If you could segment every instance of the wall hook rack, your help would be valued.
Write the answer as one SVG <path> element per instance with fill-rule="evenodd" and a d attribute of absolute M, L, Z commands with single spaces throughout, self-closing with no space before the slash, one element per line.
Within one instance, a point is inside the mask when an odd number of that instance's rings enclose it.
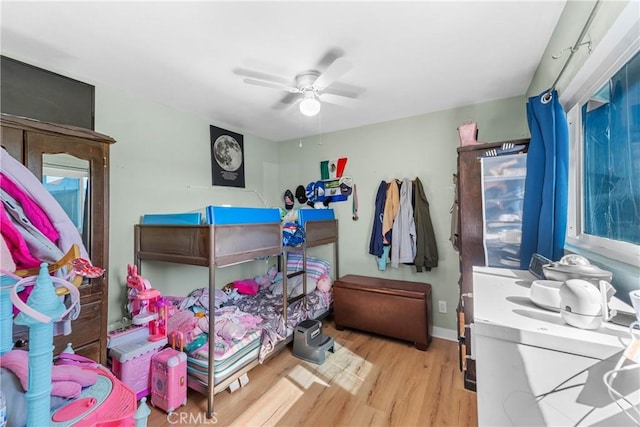
<path fill-rule="evenodd" d="M 556 55 L 552 55 L 552 59 L 557 59 L 561 58 L 564 54 L 564 53 L 568 51 L 572 53 L 576 53 L 582 46 L 587 45 L 588 53 L 590 54 L 592 49 L 591 48 L 591 41 L 588 41 L 581 43 L 576 47 L 568 47 L 563 49 Z"/>

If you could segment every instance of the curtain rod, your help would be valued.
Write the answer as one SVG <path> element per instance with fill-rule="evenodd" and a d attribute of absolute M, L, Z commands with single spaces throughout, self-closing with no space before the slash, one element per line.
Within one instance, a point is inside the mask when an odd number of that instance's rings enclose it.
<path fill-rule="evenodd" d="M 543 95 L 542 100 L 543 103 L 547 103 L 551 100 L 552 96 L 552 92 L 554 91 L 557 84 L 564 73 L 574 54 L 578 51 L 579 47 L 584 44 L 582 42 L 589 28 L 597 10 L 600 4 L 600 0 L 596 0 L 592 10 L 583 28 L 574 45 L 570 50 L 570 54 L 567 60 L 561 69 L 558 75 L 552 85 L 547 92 Z"/>

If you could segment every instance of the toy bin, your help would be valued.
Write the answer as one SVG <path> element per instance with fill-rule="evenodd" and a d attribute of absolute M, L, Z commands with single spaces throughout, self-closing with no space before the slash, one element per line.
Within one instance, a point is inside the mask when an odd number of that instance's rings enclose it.
<path fill-rule="evenodd" d="M 162 340 L 153 342 L 145 340 L 138 342 L 134 342 L 115 347 L 110 350 L 110 355 L 112 359 L 112 371 L 114 375 L 133 390 L 136 394 L 138 400 L 150 394 L 150 384 L 151 362 L 152 357 L 162 349 L 167 343 L 166 338 Z"/>
<path fill-rule="evenodd" d="M 254 224 L 276 222 L 281 222 L 280 211 L 276 208 L 233 207 L 221 206 L 206 206 L 206 218 L 207 224 L 214 224 L 218 225 L 227 224 Z"/>
<path fill-rule="evenodd" d="M 181 406 L 186 404 L 187 398 L 187 358 L 185 353 L 171 348 L 167 348 L 153 355 L 151 365 L 151 404 L 169 413 Z"/>

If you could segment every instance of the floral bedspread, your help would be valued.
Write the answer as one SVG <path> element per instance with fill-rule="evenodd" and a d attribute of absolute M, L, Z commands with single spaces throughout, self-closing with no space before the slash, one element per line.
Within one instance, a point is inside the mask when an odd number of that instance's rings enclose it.
<path fill-rule="evenodd" d="M 287 323 L 286 328 L 283 315 L 283 295 L 275 295 L 265 289 L 252 296 L 245 296 L 230 303 L 234 305 L 244 312 L 261 317 L 264 321 L 260 324 L 263 334 L 259 359 L 261 363 L 273 349 L 277 343 L 283 340 L 292 333 L 296 325 L 313 316 L 316 311 L 323 309 L 328 309 L 330 300 L 326 295 L 316 290 L 307 295 L 307 302 L 304 306 L 302 298 L 287 306 Z"/>

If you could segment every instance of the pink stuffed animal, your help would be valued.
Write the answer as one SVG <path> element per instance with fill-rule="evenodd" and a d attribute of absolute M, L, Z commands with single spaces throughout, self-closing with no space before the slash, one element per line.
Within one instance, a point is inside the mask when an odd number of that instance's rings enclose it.
<path fill-rule="evenodd" d="M 325 293 L 330 291 L 332 286 L 332 281 L 330 277 L 326 274 L 322 274 L 318 280 L 317 283 L 317 289 L 322 292 L 326 292 Z"/>
<path fill-rule="evenodd" d="M 127 265 L 128 272 L 126 280 L 128 289 L 127 293 L 128 297 L 127 311 L 133 316 L 139 313 L 140 309 L 140 302 L 137 298 L 138 293 L 152 288 L 149 281 L 138 274 L 136 265 Z"/>

